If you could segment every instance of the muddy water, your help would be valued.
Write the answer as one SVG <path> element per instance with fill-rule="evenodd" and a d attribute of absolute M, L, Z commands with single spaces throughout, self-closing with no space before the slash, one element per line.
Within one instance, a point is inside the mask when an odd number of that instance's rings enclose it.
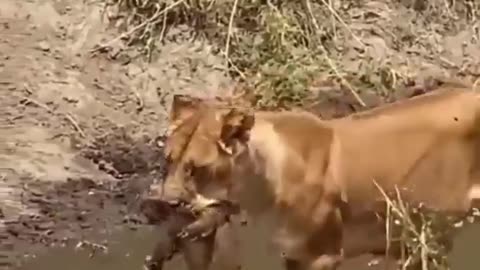
<path fill-rule="evenodd" d="M 89 251 L 81 250 L 76 251 L 72 248 L 63 248 L 51 249 L 45 253 L 28 260 L 21 270 L 64 270 L 66 266 L 70 270 L 129 270 L 142 269 L 144 257 L 152 250 L 156 240 L 163 235 L 158 229 L 148 227 L 135 231 L 121 231 L 102 237 L 97 237 L 96 241 L 108 240 L 109 252 L 105 254 L 99 254 L 89 259 Z M 241 229 L 242 253 L 235 256 L 241 256 L 244 262 L 244 269 L 282 269 L 280 262 L 273 251 L 268 248 L 267 240 L 261 235 L 265 235 L 265 229 L 260 226 L 252 226 Z M 480 265 L 480 258 L 478 251 L 480 244 L 480 224 L 467 226 L 457 237 L 455 241 L 455 247 L 451 255 L 452 270 L 478 270 Z M 342 266 L 341 270 L 351 270 L 384 269 L 383 265 L 371 266 L 366 265 L 370 258 L 363 257 L 348 261 Z M 185 265 L 179 255 L 166 265 L 165 270 L 186 270 Z"/>

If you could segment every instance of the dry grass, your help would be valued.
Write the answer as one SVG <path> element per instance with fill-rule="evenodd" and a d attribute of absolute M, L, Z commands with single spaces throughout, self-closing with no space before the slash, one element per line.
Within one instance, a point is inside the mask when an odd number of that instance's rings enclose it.
<path fill-rule="evenodd" d="M 377 188 L 381 193 L 386 202 L 387 207 L 386 211 L 387 251 L 394 245 L 400 245 L 401 259 L 399 262 L 399 269 L 404 270 L 408 269 L 429 270 L 449 270 L 448 254 L 450 250 L 454 233 L 466 223 L 473 223 L 475 218 L 479 213 L 478 209 L 473 208 L 471 212 L 465 215 L 454 215 L 439 211 L 435 211 L 427 208 L 422 204 L 413 205 L 403 200 L 399 190 L 396 188 L 393 196 L 390 196 L 374 181 Z"/>
<path fill-rule="evenodd" d="M 309 94 L 308 87 L 318 73 L 327 73 L 341 81 L 348 87 L 360 103 L 364 104 L 353 87 L 346 80 L 329 52 L 332 48 L 331 40 L 337 34 L 336 25 L 319 25 L 317 18 L 329 17 L 333 24 L 338 24 L 345 27 L 352 38 L 362 44 L 360 38 L 354 35 L 332 6 L 330 1 L 325 0 L 312 2 L 308 0 L 294 1 L 268 1 L 250 0 L 246 1 L 186 0 L 169 1 L 159 0 L 112 0 L 106 2 L 106 7 L 116 7 L 116 17 L 123 19 L 119 25 L 123 32 L 119 37 L 95 48 L 94 51 L 104 50 L 116 42 L 122 40 L 128 45 L 141 44 L 142 51 L 150 60 L 157 45 L 164 40 L 168 31 L 177 25 L 187 25 L 192 31 L 191 39 L 203 37 L 216 44 L 219 51 L 225 58 L 224 70 L 248 85 L 250 89 L 255 89 L 257 107 L 288 107 L 294 105 L 301 105 L 303 99 Z"/>
<path fill-rule="evenodd" d="M 360 105 L 365 106 L 364 102 L 358 94 L 360 88 L 374 88 L 386 92 L 409 82 L 411 75 L 398 70 L 387 60 L 376 63 L 367 58 L 363 59 L 361 70 L 355 70 L 354 74 L 348 74 L 343 67 L 344 50 L 343 46 L 354 46 L 358 51 L 358 55 L 362 55 L 368 47 L 361 39 L 362 29 L 353 27 L 358 16 L 363 17 L 370 16 L 389 19 L 385 11 L 364 11 L 358 14 L 351 14 L 354 9 L 362 10 L 371 1 L 335 0 L 296 0 L 288 1 L 266 0 L 104 0 L 107 10 L 112 10 L 110 18 L 122 32 L 120 36 L 95 48 L 94 52 L 104 50 L 116 42 L 121 41 L 140 50 L 150 60 L 155 56 L 154 52 L 167 40 L 169 31 L 179 26 L 186 26 L 190 34 L 189 40 L 202 38 L 207 39 L 225 59 L 225 64 L 222 68 L 254 93 L 254 104 L 262 108 L 280 108 L 301 105 L 310 92 L 309 88 L 320 73 L 340 87 L 349 91 Z M 475 1 L 469 0 L 455 1 L 441 0 L 427 1 L 418 0 L 412 1 L 411 9 L 425 14 L 425 18 L 441 18 L 447 24 L 455 25 L 457 17 L 477 18 Z M 388 29 L 385 34 L 394 36 L 395 41 L 402 39 Z M 461 6 L 462 13 L 458 15 L 456 10 Z M 381 27 L 384 21 L 378 21 Z M 351 45 L 344 45 L 346 40 Z"/>

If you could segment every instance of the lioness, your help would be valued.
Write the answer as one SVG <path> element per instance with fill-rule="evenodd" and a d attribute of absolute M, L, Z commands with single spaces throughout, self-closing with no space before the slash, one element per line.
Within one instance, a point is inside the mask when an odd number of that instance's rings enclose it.
<path fill-rule="evenodd" d="M 377 209 L 378 202 L 384 199 L 375 186 L 373 179 L 387 193 L 398 187 L 407 201 L 424 203 L 432 208 L 460 212 L 467 211 L 473 200 L 479 197 L 478 187 L 480 183 L 479 134 L 480 98 L 466 87 L 445 84 L 443 89 L 337 120 L 323 121 L 307 112 L 256 112 L 235 108 L 227 108 L 210 101 L 194 100 L 176 108 L 175 129 L 166 143 L 166 151 L 171 163 L 166 181 L 179 190 L 175 200 L 198 200 L 210 203 L 226 200 L 237 202 L 253 216 L 268 212 L 275 214 L 272 238 L 284 255 L 286 269 L 335 269 L 344 258 L 367 252 L 382 252 L 384 243 L 367 238 L 364 246 L 348 242 L 349 229 Z M 383 230 L 372 233 L 384 240 Z"/>
<path fill-rule="evenodd" d="M 230 222 L 231 217 L 238 209 L 233 209 L 231 204 L 212 204 L 212 201 L 201 197 L 194 200 L 195 204 L 193 208 L 189 201 L 181 201 L 181 195 L 182 189 L 169 180 L 151 187 L 151 194 L 141 199 L 140 210 L 146 217 L 149 223 L 162 226 L 167 231 L 167 238 L 160 239 L 154 249 L 152 254 L 146 262 L 148 270 L 162 270 L 165 262 L 177 253 L 182 253 L 189 270 L 206 270 L 214 267 L 224 270 L 238 270 L 240 266 L 236 250 L 238 245 L 236 232 L 238 225 L 245 225 L 245 220 L 240 217 Z M 201 100 L 177 95 L 173 100 L 170 118 L 172 123 L 186 120 L 190 115 L 185 114 L 179 115 L 176 109 L 191 106 Z M 175 134 L 182 133 L 182 129 L 176 129 L 172 124 L 169 129 L 175 129 Z M 167 167 L 172 164 L 167 161 Z M 222 101 L 217 98 L 217 102 Z"/>

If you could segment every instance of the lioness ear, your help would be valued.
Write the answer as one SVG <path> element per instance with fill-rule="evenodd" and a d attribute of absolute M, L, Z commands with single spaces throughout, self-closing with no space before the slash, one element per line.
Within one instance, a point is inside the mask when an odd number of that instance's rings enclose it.
<path fill-rule="evenodd" d="M 170 125 L 167 133 L 169 133 L 177 127 L 180 123 L 194 115 L 198 110 L 200 106 L 203 102 L 202 99 L 191 96 L 185 95 L 180 95 L 178 94 L 173 96 L 173 99 L 170 114 Z"/>
<path fill-rule="evenodd" d="M 221 132 L 220 139 L 218 142 L 219 147 L 228 154 L 233 154 L 233 145 L 235 141 L 246 142 L 249 138 L 250 131 L 253 126 L 255 122 L 255 118 L 253 113 L 239 110 L 234 108 L 223 117 L 222 129 Z"/>

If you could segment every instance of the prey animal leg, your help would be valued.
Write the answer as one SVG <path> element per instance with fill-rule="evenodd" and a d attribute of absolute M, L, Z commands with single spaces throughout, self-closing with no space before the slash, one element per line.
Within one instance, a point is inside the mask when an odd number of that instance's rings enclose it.
<path fill-rule="evenodd" d="M 197 219 L 193 222 L 184 227 L 178 235 L 181 238 L 188 238 L 190 239 L 203 238 L 215 232 L 215 230 L 230 221 L 230 216 L 233 215 L 238 214 L 239 208 L 235 205 L 229 202 L 218 202 L 218 203 L 210 205 L 197 212 Z"/>

